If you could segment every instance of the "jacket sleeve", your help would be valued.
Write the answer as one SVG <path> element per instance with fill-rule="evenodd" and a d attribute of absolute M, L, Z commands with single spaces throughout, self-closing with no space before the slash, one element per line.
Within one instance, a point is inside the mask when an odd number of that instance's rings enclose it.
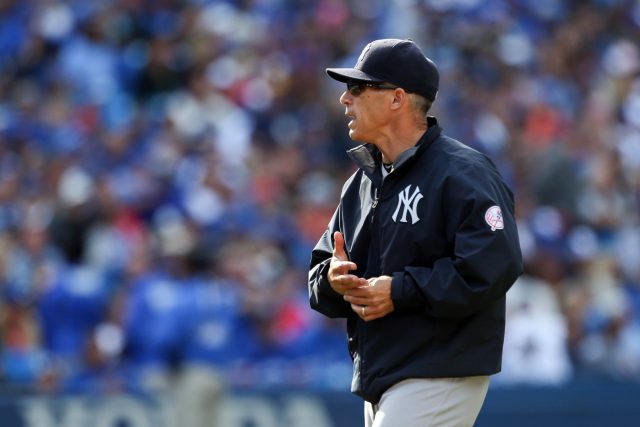
<path fill-rule="evenodd" d="M 339 226 L 340 208 L 338 206 L 327 228 L 316 245 L 312 252 L 308 279 L 308 283 L 310 304 L 313 309 L 329 317 L 347 317 L 351 312 L 350 305 L 344 300 L 342 296 L 333 290 L 328 281 L 327 276 L 329 265 L 333 255 L 333 249 L 334 245 L 333 234 L 336 231 L 341 231 Z"/>
<path fill-rule="evenodd" d="M 522 259 L 515 218 L 513 196 L 491 163 L 488 167 L 464 170 L 448 177 L 444 180 L 442 198 L 446 237 L 452 248 L 448 255 L 437 260 L 430 267 L 407 266 L 404 270 L 393 274 L 392 283 L 392 298 L 397 312 L 423 310 L 426 314 L 436 317 L 466 317 L 492 304 L 503 297 L 522 271 Z M 487 212 L 495 212 L 498 205 L 502 214 L 502 222 L 494 223 L 495 218 L 486 218 Z"/>

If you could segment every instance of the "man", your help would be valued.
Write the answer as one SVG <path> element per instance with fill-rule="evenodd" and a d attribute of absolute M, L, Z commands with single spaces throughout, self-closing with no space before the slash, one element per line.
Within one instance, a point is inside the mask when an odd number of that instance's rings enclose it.
<path fill-rule="evenodd" d="M 312 252 L 309 280 L 310 306 L 329 317 L 347 317 L 348 345 L 354 366 L 351 390 L 365 399 L 365 423 L 366 427 L 471 426 L 475 421 L 488 390 L 489 376 L 500 371 L 504 332 L 505 294 L 523 270 L 514 214 L 513 196 L 491 161 L 482 154 L 444 135 L 435 118 L 426 115 L 438 91 L 439 72 L 412 40 L 383 39 L 367 44 L 354 68 L 326 69 L 329 76 L 348 85 L 339 101 L 345 106 L 350 138 L 365 143 L 347 152 L 359 168 L 344 185 L 340 203 L 323 235 Z"/>

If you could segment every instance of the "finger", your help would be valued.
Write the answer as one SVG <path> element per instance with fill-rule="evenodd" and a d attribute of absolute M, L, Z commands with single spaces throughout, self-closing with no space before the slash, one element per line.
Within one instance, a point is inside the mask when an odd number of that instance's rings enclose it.
<path fill-rule="evenodd" d="M 371 303 L 371 300 L 367 298 L 353 296 L 348 293 L 344 293 L 346 294 L 343 296 L 344 300 L 350 303 L 357 305 L 367 305 Z"/>
<path fill-rule="evenodd" d="M 384 308 L 373 306 L 365 306 L 364 315 L 363 314 L 362 305 L 352 304 L 351 307 L 354 312 L 361 318 L 365 321 L 371 321 L 380 318 L 384 317 L 388 312 L 383 309 Z"/>
<path fill-rule="evenodd" d="M 362 305 L 355 304 L 351 304 L 352 309 L 359 317 L 365 321 L 370 321 L 379 318 L 384 316 L 380 311 L 380 309 L 370 306 L 364 306 L 364 311 Z"/>
<path fill-rule="evenodd" d="M 350 290 L 349 293 L 350 296 L 359 297 L 371 297 L 373 294 L 371 290 L 368 285 L 363 286 L 361 285 Z M 359 283 L 362 284 L 361 280 Z"/>
<path fill-rule="evenodd" d="M 362 308 L 363 308 L 361 305 L 351 304 L 351 307 L 354 312 L 360 317 L 364 320 L 366 317 L 366 315 L 369 313 L 366 313 L 367 307 L 365 307 L 365 317 L 364 315 L 363 317 L 363 312 Z"/>
<path fill-rule="evenodd" d="M 348 258 L 344 246 L 344 239 L 342 233 L 338 231 L 335 231 L 333 237 L 334 235 L 334 245 L 333 256 L 339 259 L 344 261 L 348 260 Z"/>
<path fill-rule="evenodd" d="M 342 275 L 338 275 L 334 276 L 332 281 L 342 286 L 347 287 L 350 289 L 360 286 L 361 281 L 357 276 L 349 274 L 344 274 Z"/>
<path fill-rule="evenodd" d="M 331 267 L 337 274 L 344 274 L 352 270 L 356 270 L 357 268 L 356 264 L 350 261 L 343 261 L 337 260 L 339 261 L 333 261 Z"/>
<path fill-rule="evenodd" d="M 343 274 L 335 277 L 343 277 L 348 278 L 348 279 L 350 283 L 350 289 L 356 289 L 361 288 L 366 285 L 366 280 L 352 274 Z M 364 281 L 364 286 L 363 284 Z"/>

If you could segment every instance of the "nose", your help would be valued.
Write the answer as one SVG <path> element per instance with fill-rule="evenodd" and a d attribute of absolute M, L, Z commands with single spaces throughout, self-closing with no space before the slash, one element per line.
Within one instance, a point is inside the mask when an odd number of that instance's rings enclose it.
<path fill-rule="evenodd" d="M 341 95 L 339 99 L 340 103 L 344 105 L 350 104 L 352 100 L 352 96 L 346 89 Z"/>

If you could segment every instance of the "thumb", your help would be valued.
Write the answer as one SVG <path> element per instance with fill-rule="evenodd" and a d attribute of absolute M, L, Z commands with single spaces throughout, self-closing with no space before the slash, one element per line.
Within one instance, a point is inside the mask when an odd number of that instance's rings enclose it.
<path fill-rule="evenodd" d="M 333 237 L 334 235 L 334 245 L 333 256 L 338 259 L 343 261 L 347 261 L 348 259 L 346 252 L 344 248 L 344 239 L 342 233 L 338 231 L 335 231 Z"/>

